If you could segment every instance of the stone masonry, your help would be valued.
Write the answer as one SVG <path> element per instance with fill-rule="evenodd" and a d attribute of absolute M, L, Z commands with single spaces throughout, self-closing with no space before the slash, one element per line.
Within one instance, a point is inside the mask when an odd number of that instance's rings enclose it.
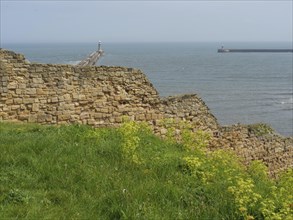
<path fill-rule="evenodd" d="M 223 148 L 232 149 L 247 162 L 256 159 L 264 161 L 273 173 L 293 166 L 293 138 L 285 138 L 275 134 L 263 137 L 253 136 L 246 126 L 236 126 L 225 129 L 220 126 L 205 104 L 198 96 L 193 94 L 164 98 L 160 98 L 158 93 L 143 73 L 138 69 L 122 67 L 108 67 L 104 66 L 80 67 L 69 65 L 63 65 L 28 63 L 23 55 L 1 49 L 0 54 L 0 121 L 7 121 L 28 122 L 44 124 L 69 124 L 74 123 L 85 124 L 96 127 L 117 126 L 121 123 L 124 116 L 140 121 L 146 121 L 153 125 L 160 135 L 159 120 L 169 118 L 191 122 L 196 129 L 200 129 L 211 133 L 213 137 L 210 143 L 210 148 Z"/>

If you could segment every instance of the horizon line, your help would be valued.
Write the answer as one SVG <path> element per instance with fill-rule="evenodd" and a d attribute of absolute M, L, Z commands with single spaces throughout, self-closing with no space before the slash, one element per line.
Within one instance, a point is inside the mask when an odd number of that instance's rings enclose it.
<path fill-rule="evenodd" d="M 103 43 L 223 43 L 227 42 L 228 43 L 293 43 L 293 41 L 276 41 L 278 40 L 270 41 L 261 41 L 253 40 L 255 41 L 249 40 L 250 41 L 238 40 L 233 40 L 205 41 L 158 41 L 145 41 L 141 40 L 143 41 L 100 41 Z M 53 41 L 49 42 L 44 41 L 36 42 L 0 42 L 0 46 L 7 44 L 83 44 L 87 43 L 88 44 L 97 43 L 101 40 L 96 40 L 98 41 L 72 41 L 68 42 L 60 41 Z"/>

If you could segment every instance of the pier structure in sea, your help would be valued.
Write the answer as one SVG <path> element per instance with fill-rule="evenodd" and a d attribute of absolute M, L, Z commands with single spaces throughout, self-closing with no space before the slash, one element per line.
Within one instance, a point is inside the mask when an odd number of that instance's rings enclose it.
<path fill-rule="evenodd" d="M 85 59 L 79 62 L 76 66 L 84 67 L 85 66 L 93 66 L 97 63 L 100 58 L 104 53 L 104 52 L 101 48 L 101 41 L 99 41 L 98 44 L 98 50 L 92 53 Z"/>
<path fill-rule="evenodd" d="M 218 48 L 218 53 L 227 53 L 234 52 L 245 53 L 250 52 L 248 53 L 255 52 L 264 52 L 281 53 L 286 53 L 293 52 L 293 49 L 229 49 L 225 48 L 222 46 L 219 50 Z"/>

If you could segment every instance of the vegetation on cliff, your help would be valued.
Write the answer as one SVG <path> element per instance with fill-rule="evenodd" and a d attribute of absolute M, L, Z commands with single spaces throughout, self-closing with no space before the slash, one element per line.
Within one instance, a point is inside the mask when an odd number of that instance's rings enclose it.
<path fill-rule="evenodd" d="M 0 123 L 0 218 L 49 219 L 292 219 L 293 211 L 293 174 L 292 170 L 288 170 L 277 179 L 270 179 L 267 175 L 266 168 L 262 163 L 255 161 L 248 167 L 244 167 L 233 153 L 221 150 L 209 152 L 205 149 L 209 136 L 202 132 L 191 133 L 188 125 L 182 125 L 182 130 L 180 138 L 176 140 L 169 134 L 173 132 L 168 130 L 166 141 L 156 137 L 145 124 L 127 121 L 118 129 L 95 129 L 81 125 L 59 126 L 22 125 L 7 123 Z"/>

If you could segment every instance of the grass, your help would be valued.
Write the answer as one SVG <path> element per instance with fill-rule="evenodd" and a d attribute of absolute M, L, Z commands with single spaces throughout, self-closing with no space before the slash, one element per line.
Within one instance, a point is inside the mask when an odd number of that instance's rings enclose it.
<path fill-rule="evenodd" d="M 272 186 L 283 190 L 288 195 L 292 195 L 288 189 L 293 180 L 287 175 L 284 181 L 275 182 L 258 170 L 257 165 L 247 170 L 237 163 L 237 159 L 224 153 L 209 156 L 203 153 L 195 154 L 185 149 L 184 144 L 161 140 L 146 130 L 138 128 L 133 132 L 124 133 L 123 129 L 94 129 L 86 126 L 74 125 L 57 127 L 26 124 L 0 123 L 0 219 L 7 219 L 244 219 L 252 215 L 261 220 L 273 215 L 262 212 L 261 199 L 245 213 L 239 212 L 238 196 L 228 191 L 229 186 L 236 185 L 236 176 L 253 180 L 258 194 L 262 195 L 264 199 L 271 199 L 275 207 L 268 210 L 278 215 L 283 206 L 275 201 L 269 193 Z M 193 166 L 183 159 L 190 156 L 199 157 L 200 165 Z M 140 159 L 132 161 L 129 155 L 125 155 L 125 150 L 129 146 L 129 152 L 134 154 Z M 130 145 L 124 143 L 129 134 L 129 138 L 136 137 Z M 291 215 L 292 209 L 281 215 L 286 217 Z M 288 202 L 288 198 L 284 195 L 283 203 Z M 132 130 L 133 125 L 126 129 Z M 289 197 L 290 203 L 293 197 Z"/>

